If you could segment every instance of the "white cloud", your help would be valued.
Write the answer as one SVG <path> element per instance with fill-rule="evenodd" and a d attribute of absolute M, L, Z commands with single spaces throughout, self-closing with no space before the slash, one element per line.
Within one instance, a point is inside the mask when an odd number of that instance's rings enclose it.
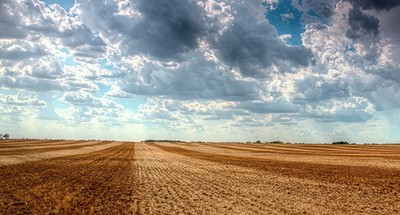
<path fill-rule="evenodd" d="M 280 16 L 282 20 L 283 21 L 287 23 L 291 22 L 290 21 L 295 19 L 295 17 L 293 13 L 288 13 L 286 14 L 280 14 Z"/>
<path fill-rule="evenodd" d="M 335 77 L 328 78 L 330 75 L 310 75 L 302 79 L 296 80 L 295 87 L 296 85 L 296 92 L 292 101 L 299 104 L 305 104 L 317 102 L 323 100 L 330 100 L 336 98 L 344 98 L 350 96 L 349 88 L 348 84 L 345 80 Z"/>
<path fill-rule="evenodd" d="M 128 93 L 127 93 L 123 91 L 118 87 L 113 87 L 111 90 L 106 93 L 106 94 L 108 97 L 123 98 L 132 98 L 133 96 L 132 94 Z"/>
<path fill-rule="evenodd" d="M 23 60 L 29 58 L 35 58 L 40 57 L 46 55 L 46 51 L 41 47 L 38 44 L 18 39 L 9 39 L 11 40 L 6 40 L 0 41 L 0 59 L 17 60 Z"/>
<path fill-rule="evenodd" d="M 266 5 L 267 10 L 272 10 L 276 9 L 277 5 L 279 2 L 279 0 L 263 0 L 262 2 L 265 7 Z"/>
<path fill-rule="evenodd" d="M 53 91 L 61 91 L 68 90 L 68 85 L 67 85 L 61 81 L 56 81 L 49 79 L 43 79 L 27 76 L 19 76 L 15 77 L 9 76 L 4 76 L 0 77 L 0 85 L 1 87 L 31 90 L 34 91 L 38 92 Z"/>
<path fill-rule="evenodd" d="M 283 41 L 286 42 L 287 40 L 292 38 L 292 35 L 290 34 L 283 34 L 278 37 Z"/>
<path fill-rule="evenodd" d="M 311 117 L 323 122 L 331 122 L 335 121 L 348 122 L 364 122 L 372 118 L 375 111 L 375 106 L 366 99 L 361 97 L 357 97 L 353 96 L 346 99 L 332 99 L 324 102 L 320 102 L 317 104 L 311 104 L 307 105 L 304 111 L 303 116 L 307 117 Z"/>
<path fill-rule="evenodd" d="M 121 89 L 129 93 L 138 95 L 155 96 L 164 96 L 179 99 L 189 100 L 194 99 L 212 99 L 235 100 L 248 100 L 255 96 L 257 97 L 254 85 L 251 81 L 236 80 L 231 73 L 224 68 L 213 62 L 205 60 L 203 55 L 193 53 L 191 61 L 184 62 L 180 63 L 178 67 L 169 68 L 157 63 L 147 63 L 138 71 L 133 71 L 128 74 L 126 78 L 121 81 Z"/>
<path fill-rule="evenodd" d="M 104 98 L 99 98 L 94 96 L 90 93 L 89 93 L 82 91 L 76 91 L 78 92 L 73 92 L 64 94 L 62 100 L 70 103 L 77 106 L 84 106 L 100 108 L 121 108 L 121 106 L 114 102 L 108 99 Z"/>
<path fill-rule="evenodd" d="M 23 93 L 19 92 L 18 94 L 14 95 L 0 95 L 0 102 L 2 102 L 4 104 L 16 105 L 21 106 L 27 106 L 25 105 L 32 106 L 46 107 L 46 102 L 42 100 L 39 99 L 37 95 L 35 96 L 24 96 Z"/>

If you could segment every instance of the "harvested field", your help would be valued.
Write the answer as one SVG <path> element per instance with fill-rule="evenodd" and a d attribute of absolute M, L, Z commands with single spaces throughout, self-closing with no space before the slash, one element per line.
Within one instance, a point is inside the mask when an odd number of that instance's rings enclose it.
<path fill-rule="evenodd" d="M 400 214 L 400 145 L 286 145 L 207 143 L 141 143 L 98 141 L 31 141 L 9 140 L 0 142 L 0 214 L 52 214 L 56 213 L 69 214 L 177 214 L 295 214 L 302 213 L 311 214 Z"/>

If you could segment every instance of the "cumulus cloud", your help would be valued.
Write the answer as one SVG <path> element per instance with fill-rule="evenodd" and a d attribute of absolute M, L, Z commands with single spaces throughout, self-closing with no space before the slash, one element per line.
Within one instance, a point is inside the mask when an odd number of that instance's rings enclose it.
<path fill-rule="evenodd" d="M 0 42 L 0 75 L 0 86 L 4 88 L 13 89 L 13 88 L 30 90 L 39 92 L 50 91 L 63 91 L 78 90 L 82 88 L 86 88 L 91 91 L 95 91 L 99 89 L 93 82 L 79 74 L 79 72 L 70 73 L 64 70 L 64 62 L 67 58 L 72 64 L 78 64 L 73 61 L 81 61 L 82 63 L 76 67 L 83 67 L 88 62 L 92 63 L 105 54 L 106 50 L 106 44 L 99 35 L 94 33 L 88 26 L 78 20 L 77 17 L 66 13 L 64 9 L 56 4 L 47 7 L 43 2 L 36 0 L 32 0 L 10 1 L 6 0 L 0 2 L 0 29 L 2 29 L 0 35 L 3 39 Z"/>
<path fill-rule="evenodd" d="M 313 105 L 306 105 L 305 113 L 304 111 L 303 115 L 307 117 L 311 117 L 323 122 L 332 122 L 336 121 L 347 122 L 364 122 L 372 118 L 375 110 L 374 105 L 366 99 L 361 97 L 357 97 L 353 96 L 346 99 L 333 99 L 328 101 Z"/>
<path fill-rule="evenodd" d="M 0 57 L 11 59 L 21 59 L 40 56 L 47 54 L 52 50 L 46 50 L 44 43 L 53 43 L 53 45 L 63 45 L 71 49 L 77 56 L 90 57 L 100 57 L 105 51 L 105 43 L 100 37 L 92 32 L 90 28 L 78 21 L 73 16 L 68 16 L 64 9 L 56 4 L 46 7 L 44 2 L 36 0 L 32 0 L 12 1 L 6 0 L 0 2 L 0 15 L 1 13 L 0 26 L 1 32 L 0 37 L 17 40 L 12 41 L 13 47 L 0 47 Z M 35 47 L 32 48 L 33 42 Z"/>
<path fill-rule="evenodd" d="M 290 34 L 283 34 L 279 36 L 280 39 L 286 42 L 287 40 L 292 38 L 292 35 Z"/>
<path fill-rule="evenodd" d="M 350 88 L 354 91 L 358 91 L 371 90 L 371 87 L 375 86 L 382 81 L 378 76 L 384 79 L 393 81 L 398 80 L 398 65 L 392 62 L 398 57 L 393 47 L 400 47 L 397 40 L 385 34 L 395 27 L 392 22 L 381 19 L 386 24 L 378 27 L 379 17 L 386 16 L 393 17 L 389 14 L 395 13 L 397 9 L 392 9 L 392 12 L 386 11 L 376 12 L 371 14 L 355 9 L 350 3 L 344 2 L 337 5 L 336 12 L 332 19 L 333 23 L 331 26 L 325 26 L 321 29 L 316 26 L 309 26 L 303 36 L 303 43 L 308 47 L 312 49 L 321 66 L 319 70 L 325 72 L 336 70 L 341 79 L 345 78 L 351 84 Z M 351 17 L 355 13 L 361 19 Z M 338 36 L 332 37 L 328 34 L 334 34 Z M 347 23 L 342 21 L 344 16 Z"/>
<path fill-rule="evenodd" d="M 24 38 L 26 37 L 26 33 L 18 23 L 23 17 L 23 14 L 18 13 L 17 15 L 11 12 L 16 9 L 15 6 L 14 1 L 10 0 L 0 1 L 0 37 L 3 38 Z"/>
<path fill-rule="evenodd" d="M 180 101 L 169 99 L 149 99 L 146 103 L 140 106 L 140 112 L 145 119 L 165 124 L 165 126 L 179 122 L 180 126 L 193 127 L 203 126 L 206 124 L 223 121 L 227 122 L 240 120 L 244 117 L 251 117 L 251 113 L 235 107 L 238 102 L 218 101 Z M 169 120 L 173 122 L 168 122 Z"/>
<path fill-rule="evenodd" d="M 80 106 L 74 106 L 67 109 L 67 110 L 59 113 L 68 123 L 75 125 L 79 125 L 84 124 L 94 126 L 101 124 L 108 124 L 112 126 L 118 125 L 118 121 L 122 121 L 121 114 L 112 109 L 106 108 L 95 108 L 88 106 L 84 106 L 78 105 Z"/>
<path fill-rule="evenodd" d="M 266 22 L 264 15 L 264 10 L 260 2 L 245 2 L 233 1 L 228 7 L 208 1 L 204 2 L 190 1 L 181 2 L 174 4 L 169 1 L 138 1 L 130 3 L 129 9 L 117 7 L 111 2 L 79 2 L 73 11 L 80 15 L 81 19 L 91 27 L 107 36 L 111 42 L 126 54 L 131 55 L 145 55 L 163 61 L 184 61 L 190 52 L 200 48 L 199 40 L 207 42 L 218 58 L 231 68 L 238 68 L 243 76 L 263 76 L 266 68 L 274 64 L 278 64 L 282 61 L 289 61 L 295 66 L 307 66 L 312 55 L 310 51 L 303 47 L 290 47 L 278 38 L 275 28 Z M 102 22 L 97 21 L 99 13 Z M 209 9 L 209 5 L 214 5 L 213 9 Z M 126 17 L 127 13 L 132 15 Z"/>
<path fill-rule="evenodd" d="M 283 41 L 278 38 L 276 29 L 265 21 L 264 12 L 256 2 L 240 3 L 235 2 L 232 6 L 235 13 L 231 26 L 219 37 L 213 41 L 213 45 L 216 49 L 217 56 L 227 64 L 233 68 L 238 68 L 241 74 L 246 77 L 261 77 L 266 76 L 266 69 L 273 65 L 279 65 L 282 61 L 286 61 L 290 62 L 292 66 L 301 67 L 308 66 L 312 55 L 311 51 L 305 47 L 299 46 L 289 47 Z"/>
<path fill-rule="evenodd" d="M 19 92 L 18 94 L 14 95 L 0 95 L 0 102 L 2 102 L 4 104 L 14 105 L 23 106 L 31 106 L 44 107 L 47 105 L 45 101 L 39 99 L 37 95 L 32 97 L 33 96 L 24 96 L 23 93 Z"/>
<path fill-rule="evenodd" d="M 113 88 L 105 94 L 109 97 L 122 98 L 132 98 L 133 96 L 132 94 L 128 93 L 127 93 L 123 91 L 118 87 L 115 87 Z"/>
<path fill-rule="evenodd" d="M 35 58 L 40 57 L 46 55 L 46 51 L 41 47 L 33 43 L 27 41 L 21 40 L 12 40 L 8 41 L 6 40 L 4 41 L 0 41 L 0 58 L 4 59 L 13 60 L 23 60 L 29 58 Z"/>
<path fill-rule="evenodd" d="M 114 3 L 110 1 L 99 2 L 79 2 L 73 11 L 81 16 L 83 20 L 96 30 L 102 32 L 109 37 L 112 41 L 120 44 L 119 48 L 126 54 L 145 54 L 161 60 L 178 60 L 182 58 L 183 54 L 198 47 L 198 39 L 205 34 L 206 30 L 205 23 L 202 18 L 204 17 L 204 11 L 199 6 L 196 1 L 152 1 L 154 0 L 129 2 L 131 8 L 121 7 L 115 7 Z M 124 15 L 131 12 L 138 15 L 134 17 Z M 112 35 L 119 35 L 116 37 Z M 102 21 L 99 22 L 98 18 Z"/>
<path fill-rule="evenodd" d="M 18 77 L 7 76 L 4 76 L 0 77 L 0 86 L 2 87 L 31 90 L 34 91 L 40 92 L 51 91 L 64 91 L 64 90 L 68 89 L 68 85 L 62 82 L 54 81 L 50 79 L 41 79 L 33 77 L 26 76 Z"/>
<path fill-rule="evenodd" d="M 121 82 L 121 89 L 129 93 L 140 95 L 155 96 L 164 96 L 179 99 L 212 99 L 235 100 L 248 100 L 257 96 L 255 87 L 250 81 L 236 80 L 232 74 L 219 66 L 219 65 L 205 59 L 203 56 L 195 55 L 192 61 L 181 63 L 177 68 L 166 68 L 158 64 L 146 64 L 140 71 L 134 71 L 127 75 L 127 78 Z"/>
<path fill-rule="evenodd" d="M 261 113 L 265 114 L 272 113 L 295 113 L 299 111 L 299 106 L 292 104 L 287 101 L 277 102 L 271 102 L 255 101 L 253 102 L 241 103 L 236 106 L 237 108 L 249 111 L 253 113 Z"/>
<path fill-rule="evenodd" d="M 129 32 L 129 38 L 135 43 L 134 46 L 136 50 L 156 57 L 160 59 L 173 59 L 179 57 L 179 55 L 193 49 L 197 48 L 198 44 L 198 39 L 206 33 L 206 29 L 205 24 L 201 18 L 204 17 L 204 12 L 198 5 L 196 1 L 191 0 L 182 2 L 178 0 L 158 1 L 160 0 L 143 0 L 141 1 L 137 1 L 135 5 L 138 11 L 141 15 L 141 18 L 137 25 Z"/>
<path fill-rule="evenodd" d="M 295 18 L 295 17 L 293 13 L 289 13 L 285 14 L 280 14 L 280 16 L 282 20 L 283 21 L 287 23 L 291 21 L 290 20 L 296 19 Z"/>
<path fill-rule="evenodd" d="M 324 76 L 318 78 L 310 76 L 300 80 L 296 80 L 296 92 L 297 92 L 294 96 L 293 100 L 295 103 L 304 104 L 311 103 L 323 100 L 328 100 L 336 98 L 344 98 L 350 96 L 349 87 L 348 83 L 346 81 L 338 79 L 329 80 L 329 79 L 322 77 Z"/>
<path fill-rule="evenodd" d="M 347 0 L 350 2 L 356 7 L 359 7 L 365 10 L 373 9 L 378 10 L 389 10 L 395 7 L 400 5 L 400 2 L 396 0 Z"/>
<path fill-rule="evenodd" d="M 302 20 L 304 24 L 318 23 L 322 23 L 326 22 L 334 15 L 335 11 L 335 4 L 339 1 L 337 0 L 304 0 L 300 1 L 298 0 L 294 0 L 293 2 L 292 0 L 292 5 L 297 9 L 302 12 Z"/>
<path fill-rule="evenodd" d="M 109 99 L 101 98 L 96 97 L 89 93 L 82 91 L 79 91 L 75 92 L 67 93 L 63 96 L 62 100 L 70 103 L 77 106 L 84 106 L 100 108 L 121 108 L 121 106 L 110 100 Z"/>
<path fill-rule="evenodd" d="M 373 36 L 377 36 L 379 32 L 379 19 L 373 16 L 364 13 L 359 9 L 354 9 L 354 8 L 349 11 L 349 17 L 348 21 L 350 26 L 350 29 L 346 31 L 346 36 L 352 39 L 356 39 L 367 34 L 371 34 Z"/>
<path fill-rule="evenodd" d="M 261 127 L 265 126 L 265 122 L 251 117 L 240 117 L 229 126 L 237 127 L 241 127 L 254 128 Z"/>
<path fill-rule="evenodd" d="M 45 58 L 41 58 L 34 61 L 29 62 L 29 63 L 26 67 L 26 75 L 27 75 L 38 78 L 45 79 L 56 79 L 62 77 L 64 74 L 64 72 L 60 62 L 53 58 L 49 58 L 47 57 Z"/>

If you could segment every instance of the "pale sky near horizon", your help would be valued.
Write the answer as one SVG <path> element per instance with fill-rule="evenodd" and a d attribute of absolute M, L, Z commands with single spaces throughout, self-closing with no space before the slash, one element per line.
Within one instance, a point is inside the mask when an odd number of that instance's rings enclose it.
<path fill-rule="evenodd" d="M 254 0 L 250 1 L 222 0 L 98 0 L 87 1 L 35 0 L 1 0 L 0 8 L 0 133 L 10 133 L 13 138 L 110 139 L 127 140 L 162 139 L 216 141 L 252 141 L 329 142 L 343 140 L 360 143 L 369 142 L 400 142 L 400 29 L 397 24 L 400 19 L 400 0 Z"/>

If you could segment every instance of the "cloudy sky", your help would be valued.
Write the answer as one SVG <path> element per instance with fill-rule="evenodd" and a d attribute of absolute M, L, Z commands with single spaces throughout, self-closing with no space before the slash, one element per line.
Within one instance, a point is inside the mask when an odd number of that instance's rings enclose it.
<path fill-rule="evenodd" d="M 400 1 L 396 0 L 239 0 L 78 0 L 74 1 L 60 0 L 0 0 L 0 133 L 9 132 L 13 137 L 138 140 L 149 139 L 170 139 L 216 141 L 255 141 L 328 142 L 340 140 L 355 142 L 400 142 L 400 29 L 397 24 L 400 19 Z"/>

